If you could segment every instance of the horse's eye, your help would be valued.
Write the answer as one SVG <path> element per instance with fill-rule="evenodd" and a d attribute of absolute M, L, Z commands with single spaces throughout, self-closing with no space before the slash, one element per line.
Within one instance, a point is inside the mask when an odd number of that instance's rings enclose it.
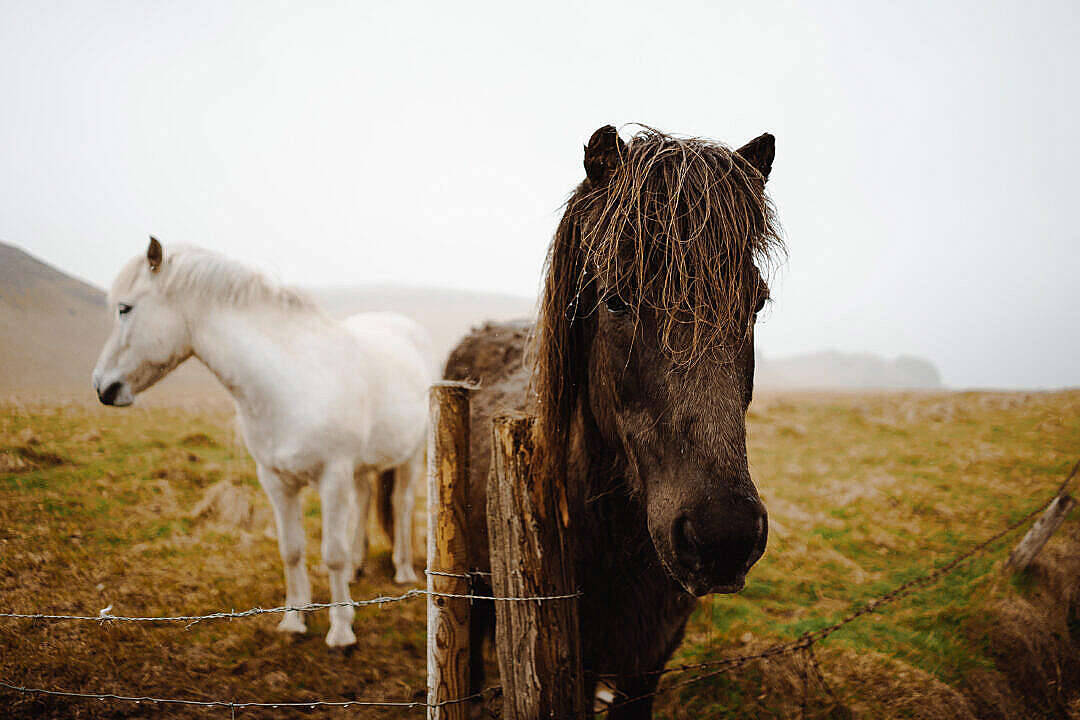
<path fill-rule="evenodd" d="M 754 310 L 754 314 L 759 313 L 763 308 L 767 300 L 767 296 L 763 295 L 757 300 Z"/>
<path fill-rule="evenodd" d="M 118 311 L 120 315 L 124 315 L 130 312 L 133 308 L 133 306 L 125 303 L 120 303 L 118 306 Z"/>
<path fill-rule="evenodd" d="M 630 310 L 629 306 L 620 298 L 616 295 L 609 295 L 603 300 L 609 312 L 615 315 L 624 315 Z"/>

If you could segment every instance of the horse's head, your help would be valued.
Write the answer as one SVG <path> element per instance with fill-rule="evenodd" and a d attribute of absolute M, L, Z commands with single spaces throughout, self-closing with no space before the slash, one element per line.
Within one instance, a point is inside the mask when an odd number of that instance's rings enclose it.
<path fill-rule="evenodd" d="M 100 355 L 92 376 L 93 386 L 103 404 L 121 406 L 131 405 L 135 395 L 153 385 L 192 354 L 190 335 L 183 314 L 162 288 L 161 280 L 164 251 L 157 239 L 151 237 L 147 253 L 128 262 L 115 280 L 108 297 L 108 309 L 115 314 L 114 327 Z"/>
<path fill-rule="evenodd" d="M 748 471 L 744 418 L 752 396 L 754 368 L 753 324 L 769 293 L 758 266 L 780 242 L 764 189 L 774 154 L 774 137 L 764 134 L 736 152 L 698 139 L 677 139 L 647 129 L 625 145 L 610 125 L 596 131 L 585 150 L 587 178 L 570 199 L 550 254 L 539 351 L 539 381 L 555 402 L 543 409 L 544 424 L 557 436 L 566 432 L 578 409 L 586 410 L 603 443 L 614 450 L 632 496 L 643 504 L 653 545 L 670 573 L 691 593 L 736 592 L 743 586 L 746 572 L 764 554 L 768 517 Z"/>

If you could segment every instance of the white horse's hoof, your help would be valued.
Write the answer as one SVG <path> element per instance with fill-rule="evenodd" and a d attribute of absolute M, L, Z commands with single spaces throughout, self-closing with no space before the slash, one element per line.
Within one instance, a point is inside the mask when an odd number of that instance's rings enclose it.
<path fill-rule="evenodd" d="M 326 642 L 328 646 L 332 648 L 339 647 L 345 647 L 356 643 L 356 637 L 350 626 L 346 625 L 332 626 L 326 637 Z"/>
<path fill-rule="evenodd" d="M 396 570 L 394 578 L 395 583 L 404 585 L 407 584 L 416 584 L 419 582 L 419 578 L 411 564 L 407 566 Z"/>
<path fill-rule="evenodd" d="M 277 626 L 277 630 L 281 632 L 301 634 L 307 631 L 306 625 L 299 613 L 290 612 L 286 614 Z"/>

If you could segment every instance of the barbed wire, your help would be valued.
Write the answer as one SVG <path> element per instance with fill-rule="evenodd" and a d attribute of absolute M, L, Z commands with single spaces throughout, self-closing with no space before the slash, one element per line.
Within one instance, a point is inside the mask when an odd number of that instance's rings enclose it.
<path fill-rule="evenodd" d="M 425 570 L 425 575 L 431 576 L 448 577 L 461 579 L 472 580 L 478 577 L 491 577 L 492 573 L 490 572 L 475 570 L 468 571 L 464 573 L 455 573 L 432 570 Z"/>
<path fill-rule="evenodd" d="M 415 589 L 396 596 L 382 596 L 365 600 L 338 601 L 325 603 L 311 603 L 295 606 L 281 606 L 268 608 L 256 607 L 241 611 L 222 611 L 199 615 L 153 616 L 132 616 L 116 615 L 109 612 L 111 605 L 94 615 L 0 612 L 0 618 L 59 621 L 89 621 L 101 623 L 115 622 L 186 622 L 190 626 L 206 620 L 238 619 L 270 614 L 281 614 L 289 612 L 311 612 L 340 607 L 351 607 L 355 608 L 400 602 L 418 597 L 438 597 L 460 599 L 513 602 L 543 602 L 577 598 L 582 595 L 581 591 L 568 594 L 510 597 L 431 591 L 424 589 Z"/>
<path fill-rule="evenodd" d="M 947 563 L 923 575 L 903 583 L 887 593 L 870 601 L 833 624 L 805 633 L 795 640 L 777 643 L 758 653 L 732 656 L 714 660 L 670 666 L 663 669 L 639 673 L 631 677 L 673 674 L 728 665 L 735 662 L 757 660 L 800 651 L 806 646 L 820 641 L 861 617 L 909 595 L 924 586 L 930 584 L 1017 529 L 1045 510 L 1051 500 L 971 548 Z M 620 676 L 614 674 L 597 674 L 599 678 L 612 679 Z"/>
<path fill-rule="evenodd" d="M 1052 498 L 945 564 L 925 574 L 903 583 L 887 593 L 866 603 L 836 622 L 816 630 L 806 632 L 794 640 L 774 644 L 756 653 L 731 656 L 703 662 L 678 665 L 636 674 L 628 677 L 661 676 L 699 670 L 710 670 L 682 681 L 672 683 L 649 692 L 610 703 L 600 712 L 606 712 L 723 674 L 754 661 L 799 653 L 806 654 L 807 668 L 835 702 L 836 696 L 825 680 L 813 649 L 815 645 L 852 622 L 908 595 L 950 573 L 965 562 L 1021 527 L 1046 510 L 1049 505 L 1064 493 L 1080 468 L 1080 461 L 1077 462 Z M 611 680 L 626 676 L 614 674 L 597 674 L 593 677 Z M 804 685 L 809 680 L 804 676 Z M 803 711 L 805 715 L 805 696 Z"/>
<path fill-rule="evenodd" d="M 802 634 L 798 639 L 774 644 L 758 652 L 675 666 L 637 674 L 631 677 L 657 676 L 701 670 L 708 671 L 645 693 L 608 704 L 603 713 L 720 675 L 754 661 L 799 653 L 805 653 L 803 714 L 811 672 L 835 702 L 836 698 L 826 681 L 814 653 L 813 646 L 849 624 L 938 580 L 1045 511 L 1050 502 L 1063 494 L 1080 468 L 1079 460 L 1061 485 L 1053 498 L 943 565 L 898 586 L 889 592 L 864 604 L 835 623 Z M 501 597 L 463 593 L 446 593 L 414 588 L 397 596 L 384 596 L 368 599 L 265 608 L 257 607 L 242 611 L 217 612 L 201 615 L 157 616 L 126 616 L 110 614 L 111 605 L 101 610 L 97 616 L 0 612 L 0 618 L 108 622 L 188 622 L 188 627 L 204 620 L 234 619 L 290 612 L 309 612 L 338 607 L 379 606 L 420 597 L 439 597 L 489 601 L 540 602 L 578 598 L 582 591 L 568 594 L 519 597 Z M 272 702 L 205 700 L 143 696 L 127 696 L 110 693 L 86 693 L 21 686 L 0 680 L 0 687 L 26 694 L 142 703 L 214 707 L 235 710 L 249 708 L 307 708 L 392 707 L 406 709 L 431 708 L 477 700 L 501 687 L 495 686 L 462 698 L 432 703 L 421 701 L 323 700 Z M 427 570 L 426 575 L 472 580 L 476 577 L 490 574 L 477 571 L 462 573 Z M 597 678 L 627 677 L 613 674 L 596 674 Z"/>
<path fill-rule="evenodd" d="M 100 611 L 96 616 L 86 615 L 2 612 L 0 618 L 5 618 L 58 621 L 62 620 L 81 621 L 90 621 L 102 623 L 113 622 L 186 622 L 192 625 L 205 620 L 237 619 L 269 614 L 280 614 L 288 612 L 309 612 L 339 607 L 361 607 L 386 604 L 403 601 L 427 594 L 427 590 L 411 590 L 396 596 L 382 596 L 366 600 L 341 601 L 325 603 L 311 603 L 294 606 L 290 605 L 267 608 L 255 607 L 241 611 L 222 611 L 199 615 L 149 616 L 133 616 L 115 615 L 110 612 L 112 605 Z"/>
<path fill-rule="evenodd" d="M 20 686 L 0 680 L 0 686 L 19 693 L 86 699 L 108 700 L 125 702 L 206 707 L 215 707 L 235 710 L 251 708 L 273 709 L 290 708 L 314 709 L 319 708 L 390 707 L 407 709 L 426 708 L 434 708 L 463 703 L 481 699 L 494 692 L 501 690 L 501 686 L 493 686 L 465 697 L 431 703 L 424 701 L 356 700 L 343 700 L 339 701 L 321 700 L 268 702 L 212 700 L 199 700 L 180 698 L 162 698 L 150 696 L 128 696 L 109 693 L 89 693 Z"/>
<path fill-rule="evenodd" d="M 1063 495 L 1074 477 L 1080 472 L 1080 460 L 1079 458 L 1069 474 L 1059 487 L 1058 491 L 1055 497 Z"/>

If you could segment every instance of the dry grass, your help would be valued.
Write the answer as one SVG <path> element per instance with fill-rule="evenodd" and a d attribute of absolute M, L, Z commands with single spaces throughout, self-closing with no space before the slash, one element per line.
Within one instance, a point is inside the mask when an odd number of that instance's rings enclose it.
<path fill-rule="evenodd" d="M 242 447 L 232 444 L 232 414 L 225 408 L 202 412 L 164 408 L 114 410 L 70 404 L 62 406 L 0 407 L 0 458 L 23 458 L 27 464 L 0 472 L 0 606 L 11 611 L 94 615 L 109 604 L 114 614 L 150 615 L 268 607 L 283 602 L 284 586 L 268 502 L 256 483 L 253 464 Z M 415 600 L 387 609 L 358 609 L 355 627 L 360 644 L 353 653 L 330 652 L 322 640 L 328 628 L 326 613 L 312 615 L 305 638 L 285 637 L 274 631 L 277 616 L 193 625 L 55 624 L 36 621 L 4 621 L 0 626 L 0 674 L 5 680 L 42 687 L 202 699 L 294 700 L 363 698 L 416 699 L 424 694 L 424 601 Z M 0 691 L 5 717 L 141 717 L 146 707 L 31 698 Z M 377 537 L 368 574 L 353 584 L 354 598 L 397 593 L 384 538 Z M 309 493 L 305 507 L 310 565 L 316 600 L 329 600 L 325 572 L 319 568 L 319 516 L 316 498 Z M 222 716 L 222 711 L 171 708 L 161 714 L 171 717 Z M 259 715 L 289 717 L 299 713 L 279 711 Z M 397 716 L 375 711 L 372 717 Z"/>
<path fill-rule="evenodd" d="M 1048 394 L 793 394 L 761 396 L 750 411 L 750 449 L 754 477 L 769 508 L 772 530 L 768 552 L 739 596 L 707 598 L 693 617 L 676 663 L 751 651 L 831 622 L 850 608 L 944 561 L 1042 503 L 1080 452 L 1080 391 Z M 94 614 L 111 603 L 116 614 L 165 614 L 277 605 L 283 597 L 283 582 L 267 504 L 245 451 L 234 443 L 229 407 L 137 407 L 121 411 L 76 404 L 15 404 L 0 404 L 0 608 L 13 611 Z M 662 694 L 657 707 L 664 717 L 797 717 L 804 709 L 810 717 L 1076 717 L 1078 705 L 1066 689 L 1075 684 L 1080 529 L 1071 517 L 1029 573 L 1011 580 L 996 571 L 1014 538 L 930 588 L 837 633 L 819 647 L 818 656 L 829 690 L 805 673 L 800 656 L 773 660 Z M 424 604 L 415 601 L 357 611 L 358 647 L 348 655 L 325 647 L 326 614 L 315 614 L 303 639 L 276 634 L 274 616 L 194 625 L 129 626 L 0 620 L 0 679 L 41 687 L 206 699 L 268 700 L 420 698 L 425 685 Z M 0 690 L 0 703 L 11 717 L 143 717 L 145 706 L 28 697 Z M 377 550 L 369 572 L 352 586 L 356 599 L 396 592 L 384 542 Z M 316 599 L 328 599 L 325 573 L 318 568 L 318 505 L 309 497 L 305 514 Z M 170 717 L 227 717 L 227 712 L 177 709 L 153 712 Z M 280 717 L 347 714 L 280 710 L 238 715 Z M 371 717 L 421 716 L 418 712 L 364 710 Z"/>
<path fill-rule="evenodd" d="M 1048 500 L 1080 453 L 1080 392 L 1057 393 L 776 394 L 759 396 L 751 410 L 749 443 L 754 478 L 770 511 L 770 547 L 740 596 L 708 598 L 693 618 L 679 657 L 686 662 L 744 651 L 730 640 L 747 635 L 769 641 L 789 639 L 838 619 L 853 607 L 945 562 Z M 931 587 L 835 634 L 818 649 L 822 667 L 836 698 L 811 682 L 807 702 L 810 716 L 853 713 L 863 717 L 1055 717 L 1066 711 L 1069 655 L 1080 636 L 1076 599 L 1080 584 L 1080 531 L 1074 518 L 1067 522 L 1030 572 L 1012 581 L 997 571 L 1016 536 Z M 769 662 L 662 696 L 669 716 L 788 717 L 802 712 L 803 689 L 751 694 L 758 686 L 777 687 L 778 662 Z"/>

